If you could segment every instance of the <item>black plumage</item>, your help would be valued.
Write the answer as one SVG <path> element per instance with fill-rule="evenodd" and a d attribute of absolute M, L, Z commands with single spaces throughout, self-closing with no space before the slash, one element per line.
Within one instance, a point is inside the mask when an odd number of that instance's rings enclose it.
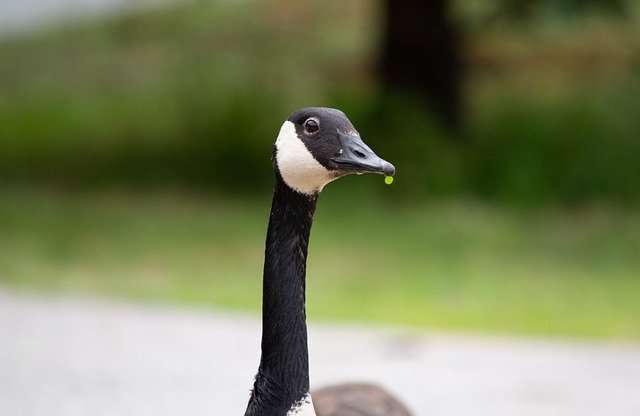
<path fill-rule="evenodd" d="M 285 416 L 299 414 L 295 409 L 303 411 L 308 415 L 313 412 L 309 397 L 309 365 L 305 305 L 306 262 L 311 228 L 319 191 L 330 181 L 351 173 L 376 173 L 392 175 L 396 172 L 394 166 L 381 159 L 364 143 L 351 123 L 341 111 L 327 108 L 304 108 L 293 113 L 283 125 L 273 150 L 272 159 L 275 176 L 275 185 L 267 232 L 263 278 L 262 334 L 260 363 L 245 416 Z"/>
<path fill-rule="evenodd" d="M 309 237 L 318 195 L 303 195 L 286 186 L 276 167 L 276 181 L 267 233 L 263 279 L 263 324 L 262 328 L 261 359 L 250 402 L 245 415 L 250 416 L 266 415 L 273 416 L 285 415 L 292 405 L 300 401 L 309 391 L 309 371 L 305 303 L 305 286 L 306 264 Z"/>

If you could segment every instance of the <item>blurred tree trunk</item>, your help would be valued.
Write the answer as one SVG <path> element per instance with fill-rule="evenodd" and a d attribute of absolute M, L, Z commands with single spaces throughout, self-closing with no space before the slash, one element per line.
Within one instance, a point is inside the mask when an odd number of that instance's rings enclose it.
<path fill-rule="evenodd" d="M 455 131 L 459 125 L 461 113 L 461 62 L 457 56 L 458 41 L 453 24 L 450 19 L 447 0 L 428 0 L 424 1 L 406 0 L 386 0 L 386 23 L 380 67 L 383 83 L 386 89 L 405 91 L 423 98 L 427 104 L 442 121 L 444 125 Z"/>

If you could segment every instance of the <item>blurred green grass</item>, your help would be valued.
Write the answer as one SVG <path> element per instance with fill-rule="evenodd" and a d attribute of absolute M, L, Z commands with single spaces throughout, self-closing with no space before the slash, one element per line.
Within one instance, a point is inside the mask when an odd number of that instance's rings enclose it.
<path fill-rule="evenodd" d="M 551 203 L 576 204 L 602 199 L 631 205 L 640 203 L 640 123 L 635 122 L 640 103 L 640 12 L 622 19 L 594 16 L 573 24 L 554 20 L 530 24 L 484 26 L 482 15 L 488 13 L 480 2 L 454 2 L 461 33 L 461 57 L 466 64 L 464 125 L 456 138 L 441 128 L 420 103 L 408 94 L 384 94 L 375 72 L 383 16 L 379 4 L 367 0 L 294 2 L 287 0 L 253 2 L 191 2 L 100 21 L 79 22 L 23 36 L 0 38 L 0 178 L 16 183 L 56 184 L 69 190 L 119 186 L 144 189 L 177 186 L 247 194 L 270 187 L 269 149 L 281 122 L 295 107 L 325 105 L 343 108 L 373 148 L 397 164 L 401 173 L 412 180 L 399 181 L 398 190 L 409 198 L 462 193 L 526 205 Z"/>
<path fill-rule="evenodd" d="M 629 338 L 640 338 L 640 215 L 640 122 L 640 19 L 637 13 L 622 20 L 592 17 L 579 24 L 559 23 L 482 26 L 483 2 L 456 2 L 462 37 L 462 58 L 467 65 L 464 124 L 457 138 L 443 130 L 418 101 L 406 94 L 384 94 L 375 75 L 382 17 L 378 4 L 370 1 L 309 1 L 274 0 L 257 2 L 192 2 L 100 21 L 79 22 L 18 37 L 0 37 L 0 279 L 0 284 L 18 289 L 104 293 L 141 299 L 222 306 L 258 311 L 263 247 L 272 183 L 270 148 L 283 118 L 295 107 L 324 104 L 344 109 L 373 149 L 398 167 L 398 177 L 390 189 L 377 177 L 348 178 L 331 185 L 321 197 L 310 249 L 308 309 L 311 318 L 344 319 L 490 331 Z"/>
<path fill-rule="evenodd" d="M 215 186 L 239 192 L 267 187 L 270 177 L 269 157 L 271 144 L 283 119 L 296 107 L 330 102 L 324 87 L 334 75 L 360 72 L 375 40 L 367 26 L 374 24 L 358 17 L 346 24 L 345 15 L 371 16 L 373 5 L 360 1 L 345 3 L 333 2 L 334 8 L 316 1 L 303 8 L 293 2 L 269 1 L 253 3 L 239 2 L 187 3 L 102 21 L 81 22 L 25 36 L 0 40 L 0 163 L 0 176 L 19 181 L 56 183 L 65 187 L 84 188 L 116 184 L 146 187 L 176 183 L 186 186 Z"/>
<path fill-rule="evenodd" d="M 640 215 L 635 211 L 595 205 L 577 210 L 555 209 L 515 211 L 503 206 L 462 199 L 445 199 L 413 204 L 374 201 L 365 195 L 347 196 L 342 189 L 357 181 L 361 187 L 385 187 L 380 178 L 356 177 L 331 185 L 321 196 L 311 240 L 308 273 L 308 313 L 311 319 L 347 320 L 406 324 L 427 327 L 586 337 L 640 338 Z M 70 195 L 44 190 L 15 189 L 0 190 L 0 284 L 18 290 L 45 290 L 51 292 L 97 293 L 144 300 L 221 306 L 259 312 L 264 238 L 270 202 L 268 196 L 255 198 L 202 197 L 182 193 L 138 194 L 123 193 Z"/>

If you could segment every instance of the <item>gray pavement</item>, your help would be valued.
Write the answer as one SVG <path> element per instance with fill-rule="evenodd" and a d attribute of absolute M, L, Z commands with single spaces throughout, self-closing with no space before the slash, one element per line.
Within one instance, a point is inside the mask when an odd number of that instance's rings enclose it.
<path fill-rule="evenodd" d="M 25 294 L 0 289 L 0 415 L 38 416 L 107 415 L 242 415 L 259 357 L 259 317 L 219 311 L 136 304 L 95 298 Z M 520 415 L 640 416 L 640 345 L 631 343 L 493 337 L 391 328 L 311 324 L 310 328 L 311 383 L 315 387 L 346 381 L 373 381 L 382 384 L 402 399 L 418 416 L 453 415 Z"/>

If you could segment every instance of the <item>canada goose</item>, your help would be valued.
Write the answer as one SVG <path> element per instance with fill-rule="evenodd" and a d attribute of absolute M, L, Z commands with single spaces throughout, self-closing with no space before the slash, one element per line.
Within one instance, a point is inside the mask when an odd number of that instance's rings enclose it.
<path fill-rule="evenodd" d="M 284 122 L 277 137 L 272 153 L 272 161 L 275 174 L 275 186 L 267 232 L 263 278 L 262 332 L 260 362 L 245 416 L 316 416 L 310 393 L 305 302 L 305 281 L 307 250 L 311 226 L 318 196 L 325 185 L 335 179 L 353 173 L 377 173 L 392 176 L 395 172 L 394 166 L 380 158 L 366 145 L 344 113 L 331 108 L 304 108 L 296 111 Z"/>

